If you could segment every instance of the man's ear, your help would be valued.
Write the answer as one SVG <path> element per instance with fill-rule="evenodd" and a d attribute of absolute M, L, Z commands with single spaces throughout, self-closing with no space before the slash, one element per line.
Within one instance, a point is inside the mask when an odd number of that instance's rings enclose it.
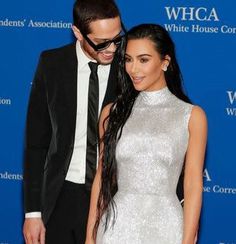
<path fill-rule="evenodd" d="M 72 29 L 74 34 L 76 38 L 80 41 L 84 38 L 83 37 L 79 29 L 74 25 L 73 24 Z"/>

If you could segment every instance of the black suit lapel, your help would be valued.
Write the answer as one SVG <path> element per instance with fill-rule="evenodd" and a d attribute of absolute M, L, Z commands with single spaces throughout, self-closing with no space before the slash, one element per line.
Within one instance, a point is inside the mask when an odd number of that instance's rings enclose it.
<path fill-rule="evenodd" d="M 63 73 L 64 75 L 63 79 L 64 81 L 63 87 L 64 89 L 65 101 L 67 110 L 66 113 L 61 115 L 66 120 L 65 124 L 69 127 L 64 129 L 68 130 L 67 136 L 68 134 L 70 140 L 69 141 L 70 145 L 69 146 L 73 148 L 74 144 L 75 130 L 76 123 L 77 103 L 77 67 L 78 63 L 76 53 L 76 49 L 75 44 L 68 47 L 68 51 L 64 58 L 64 64 L 65 64 Z"/>

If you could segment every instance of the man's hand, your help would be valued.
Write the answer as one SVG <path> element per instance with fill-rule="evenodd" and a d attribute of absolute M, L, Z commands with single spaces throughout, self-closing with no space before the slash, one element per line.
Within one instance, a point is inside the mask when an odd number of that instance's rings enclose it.
<path fill-rule="evenodd" d="M 45 244 L 45 234 L 46 230 L 43 223 L 41 218 L 26 218 L 24 224 L 23 228 L 23 232 L 26 244 Z"/>

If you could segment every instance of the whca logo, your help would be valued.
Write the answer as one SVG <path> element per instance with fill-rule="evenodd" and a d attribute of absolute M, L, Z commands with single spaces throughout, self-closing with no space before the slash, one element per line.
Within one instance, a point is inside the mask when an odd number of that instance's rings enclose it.
<path fill-rule="evenodd" d="M 215 8 L 213 8 L 209 9 L 205 7 L 182 7 L 184 6 L 178 7 L 173 7 L 167 6 L 166 8 L 165 6 L 166 13 L 169 20 L 173 20 L 190 21 L 220 21 L 217 12 Z"/>

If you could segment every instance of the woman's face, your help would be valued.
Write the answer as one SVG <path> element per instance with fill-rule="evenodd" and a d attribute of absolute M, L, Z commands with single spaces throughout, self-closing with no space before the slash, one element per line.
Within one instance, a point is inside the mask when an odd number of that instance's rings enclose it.
<path fill-rule="evenodd" d="M 125 59 L 125 65 L 126 71 L 129 75 L 133 83 L 135 89 L 139 91 L 151 91 L 158 90 L 166 86 L 166 83 L 163 70 L 164 66 L 169 64 L 168 57 L 165 57 L 168 59 L 161 60 L 159 53 L 156 50 L 154 44 L 151 40 L 147 39 L 137 39 L 133 40 L 129 40 L 127 44 Z"/>

